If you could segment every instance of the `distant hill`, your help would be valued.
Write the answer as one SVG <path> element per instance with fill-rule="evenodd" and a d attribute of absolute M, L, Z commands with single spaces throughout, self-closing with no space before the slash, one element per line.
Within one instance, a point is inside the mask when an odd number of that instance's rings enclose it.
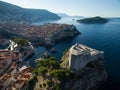
<path fill-rule="evenodd" d="M 77 22 L 88 24 L 101 24 L 109 22 L 107 21 L 109 20 L 104 18 L 97 16 L 96 17 L 88 18 L 77 20 Z"/>
<path fill-rule="evenodd" d="M 0 2 L 0 21 L 15 21 L 22 22 L 20 21 L 29 22 L 34 22 L 46 20 L 56 20 L 61 18 L 57 15 L 53 13 L 46 10 L 38 9 L 27 9 L 14 5 L 1 1 Z"/>
<path fill-rule="evenodd" d="M 55 13 L 62 18 L 65 17 L 70 17 L 70 16 L 64 13 Z"/>
<path fill-rule="evenodd" d="M 85 17 L 81 16 L 71 16 L 65 13 L 55 13 L 62 18 L 68 17 L 73 18 L 80 18 L 80 19 Z"/>
<path fill-rule="evenodd" d="M 81 16 L 70 16 L 73 18 L 78 18 L 83 19 L 85 17 Z"/>

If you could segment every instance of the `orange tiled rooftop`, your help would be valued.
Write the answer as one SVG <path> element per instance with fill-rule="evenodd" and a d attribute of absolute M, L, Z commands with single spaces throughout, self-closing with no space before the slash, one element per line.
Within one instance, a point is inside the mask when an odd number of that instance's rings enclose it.
<path fill-rule="evenodd" d="M 30 36 L 34 36 L 45 37 L 49 34 L 54 33 L 56 31 L 62 30 L 71 26 L 72 25 L 62 24 L 50 24 L 35 26 L 37 25 L 32 25 L 24 23 L 25 24 L 19 23 L 17 23 L 13 22 L 12 24 L 12 22 L 10 23 L 0 24 L 1 27 L 2 25 L 2 27 L 7 29 L 11 31 L 12 32 L 18 33 L 22 35 L 26 35 L 30 37 Z"/>

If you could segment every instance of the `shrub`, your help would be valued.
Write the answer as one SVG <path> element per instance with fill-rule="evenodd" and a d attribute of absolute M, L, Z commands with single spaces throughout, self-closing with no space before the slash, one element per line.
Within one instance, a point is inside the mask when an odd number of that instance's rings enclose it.
<path fill-rule="evenodd" d="M 19 38 L 14 38 L 14 40 L 13 41 L 19 45 L 25 46 L 29 44 L 28 43 L 29 41 L 25 39 Z"/>
<path fill-rule="evenodd" d="M 53 57 L 43 60 L 39 60 L 38 63 L 38 67 L 42 67 L 43 66 L 48 68 L 49 69 L 58 69 L 60 67 L 59 62 L 54 58 Z"/>
<path fill-rule="evenodd" d="M 51 83 L 51 82 L 48 78 L 46 81 L 46 83 L 49 87 Z"/>
<path fill-rule="evenodd" d="M 63 56 L 67 53 L 69 49 L 67 49 L 63 52 Z"/>
<path fill-rule="evenodd" d="M 37 75 L 38 74 L 37 69 L 35 69 L 32 71 L 32 75 L 33 74 Z"/>
<path fill-rule="evenodd" d="M 57 77 L 58 79 L 63 81 L 64 79 L 65 81 L 66 75 L 66 74 L 65 70 L 53 70 L 50 72 L 50 76 L 53 77 Z"/>
<path fill-rule="evenodd" d="M 49 71 L 48 70 L 46 67 L 40 67 L 40 69 L 39 67 L 37 71 L 38 73 L 39 74 L 44 75 L 45 74 Z"/>
<path fill-rule="evenodd" d="M 60 90 L 59 86 L 56 84 L 55 86 L 54 84 L 53 90 Z"/>

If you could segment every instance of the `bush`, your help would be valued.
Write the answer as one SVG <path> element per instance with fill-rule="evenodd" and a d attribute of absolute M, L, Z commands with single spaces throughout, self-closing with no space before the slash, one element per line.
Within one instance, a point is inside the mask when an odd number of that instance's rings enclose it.
<path fill-rule="evenodd" d="M 38 74 L 37 69 L 35 69 L 32 71 L 32 75 L 33 74 L 37 75 Z"/>
<path fill-rule="evenodd" d="M 25 39 L 19 38 L 15 38 L 13 41 L 19 45 L 25 46 L 29 44 L 28 43 L 29 41 Z"/>
<path fill-rule="evenodd" d="M 63 52 L 63 56 L 70 50 L 68 49 L 67 49 Z"/>
<path fill-rule="evenodd" d="M 48 78 L 46 81 L 46 83 L 49 87 L 51 83 L 51 82 Z"/>
<path fill-rule="evenodd" d="M 49 70 L 45 67 L 40 67 L 39 69 L 38 67 L 38 71 L 37 69 L 38 74 L 42 74 L 43 75 L 47 73 L 48 71 Z"/>
<path fill-rule="evenodd" d="M 58 79 L 63 81 L 64 79 L 65 81 L 66 75 L 66 74 L 65 70 L 53 70 L 50 72 L 50 76 L 53 77 L 57 77 Z"/>
<path fill-rule="evenodd" d="M 39 60 L 38 63 L 38 67 L 42 67 L 43 66 L 48 68 L 49 69 L 58 69 L 60 66 L 58 61 L 53 57 L 49 58 L 45 60 Z"/>
<path fill-rule="evenodd" d="M 41 67 L 43 66 L 46 67 L 46 64 L 45 60 L 39 60 L 38 63 L 39 64 L 36 66 Z"/>
<path fill-rule="evenodd" d="M 59 86 L 56 84 L 55 86 L 54 84 L 53 90 L 60 90 Z"/>
<path fill-rule="evenodd" d="M 31 90 L 33 84 L 35 79 L 36 79 L 36 76 L 34 76 L 34 77 L 29 80 L 28 79 L 26 90 Z"/>

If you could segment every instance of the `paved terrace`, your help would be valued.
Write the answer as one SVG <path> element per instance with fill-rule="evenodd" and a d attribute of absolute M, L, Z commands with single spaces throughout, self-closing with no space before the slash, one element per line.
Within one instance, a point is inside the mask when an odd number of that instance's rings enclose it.
<path fill-rule="evenodd" d="M 102 52 L 103 53 L 102 51 L 99 51 L 95 49 L 93 49 L 84 45 L 80 44 L 76 44 L 72 46 L 71 50 L 71 54 L 76 55 L 81 55 L 79 54 L 85 55 L 89 55 L 90 54 L 92 56 Z"/>

